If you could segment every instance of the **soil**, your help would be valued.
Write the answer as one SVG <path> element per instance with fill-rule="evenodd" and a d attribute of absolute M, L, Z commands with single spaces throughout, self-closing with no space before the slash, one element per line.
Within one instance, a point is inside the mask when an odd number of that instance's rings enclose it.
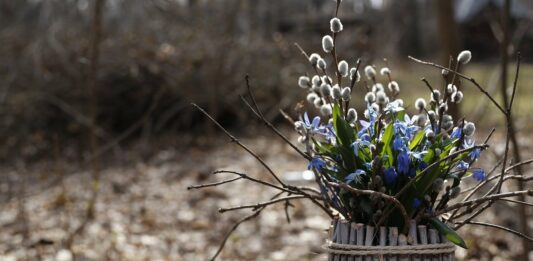
<path fill-rule="evenodd" d="M 248 173 L 254 177 L 274 181 L 257 161 L 234 144 L 222 138 L 210 146 L 201 145 L 212 143 L 209 139 L 193 146 L 158 150 L 145 160 L 126 160 L 102 166 L 101 179 L 93 219 L 86 219 L 87 208 L 91 195 L 91 173 L 74 164 L 51 162 L 3 169 L 3 178 L 0 182 L 0 260 L 207 260 L 214 254 L 225 234 L 237 220 L 250 213 L 250 209 L 219 213 L 218 208 L 261 202 L 272 197 L 276 192 L 242 180 L 212 188 L 188 190 L 189 185 L 219 181 L 233 176 L 226 174 L 211 175 L 214 170 L 225 169 Z M 285 216 L 284 204 L 268 207 L 256 218 L 240 226 L 229 238 L 218 260 L 325 260 L 322 248 L 330 221 L 320 209 L 306 201 L 294 201 L 289 210 L 290 223 Z M 520 250 L 517 237 L 491 228 L 468 226 L 459 231 L 469 246 L 469 250 L 457 249 L 457 260 L 515 260 Z M 308 166 L 290 147 L 267 135 L 259 135 L 255 138 L 241 140 L 267 161 L 283 179 L 294 184 L 313 186 L 313 182 L 301 179 L 301 173 Z M 516 228 L 517 224 L 516 206 L 508 203 L 498 203 L 478 220 Z M 496 146 L 493 153 L 484 157 L 489 167 L 501 148 Z M 475 182 L 469 181 L 466 188 Z M 82 230 L 78 228 L 86 221 Z"/>

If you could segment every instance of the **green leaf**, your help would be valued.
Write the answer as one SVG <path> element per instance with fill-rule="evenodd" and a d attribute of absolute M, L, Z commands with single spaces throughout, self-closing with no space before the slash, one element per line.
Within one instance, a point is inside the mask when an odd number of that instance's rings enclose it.
<path fill-rule="evenodd" d="M 436 229 L 438 230 L 440 234 L 444 235 L 448 240 L 456 245 L 461 247 L 467 249 L 467 247 L 465 241 L 452 229 L 444 223 L 437 218 L 435 217 L 429 220 L 431 225 Z"/>
<path fill-rule="evenodd" d="M 341 154 L 344 165 L 348 172 L 352 172 L 355 171 L 356 167 L 355 157 L 351 145 L 355 139 L 355 133 L 353 128 L 344 119 L 340 110 L 339 104 L 334 104 L 333 109 L 333 123 L 336 134 L 339 147 L 339 153 Z"/>
<path fill-rule="evenodd" d="M 388 154 L 388 158 L 389 166 L 392 166 L 394 157 L 393 158 L 392 152 L 391 145 L 393 138 L 393 125 L 391 122 L 386 128 L 384 132 L 382 140 L 383 144 L 383 147 L 381 153 L 382 158 L 383 157 Z"/>
<path fill-rule="evenodd" d="M 410 143 L 409 145 L 409 149 L 412 150 L 421 142 L 425 135 L 425 132 L 420 130 Z"/>
<path fill-rule="evenodd" d="M 340 108 L 337 104 L 334 104 L 333 109 L 333 122 L 339 143 L 344 146 L 348 145 L 348 146 L 352 144 L 355 138 L 355 134 L 354 131 L 349 124 L 349 123 L 344 120 L 341 113 Z"/>

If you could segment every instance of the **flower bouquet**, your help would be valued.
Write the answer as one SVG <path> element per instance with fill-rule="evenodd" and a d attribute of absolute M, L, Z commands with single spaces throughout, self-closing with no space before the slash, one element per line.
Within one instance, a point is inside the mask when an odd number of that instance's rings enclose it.
<path fill-rule="evenodd" d="M 221 212 L 249 208 L 254 212 L 240 220 L 227 235 L 214 257 L 219 254 L 227 238 L 239 224 L 257 216 L 267 206 L 307 198 L 333 219 L 325 250 L 330 253 L 330 259 L 340 259 L 387 255 L 392 259 L 406 255 L 453 258 L 454 245 L 466 248 L 466 243 L 455 230 L 468 223 L 496 200 L 519 195 L 532 195 L 530 190 L 501 193 L 501 187 L 509 172 L 522 164 L 506 168 L 508 141 L 499 175 L 492 175 L 497 168 L 488 173 L 474 165 L 487 146 L 492 130 L 480 145 L 475 143 L 476 125 L 464 119 L 454 119 L 448 112 L 448 107 L 460 103 L 464 97 L 458 78 L 469 81 L 483 93 L 510 120 L 512 102 L 504 109 L 473 79 L 457 72 L 472 59 L 470 51 L 463 51 L 446 67 L 410 58 L 414 61 L 440 69 L 445 84 L 435 89 L 426 79 L 422 80 L 429 91 L 428 101 L 419 97 L 411 107 L 400 98 L 400 85 L 396 82 L 390 69 L 385 67 L 379 69 L 372 65 L 362 66 L 359 59 L 352 66 L 338 55 L 335 41 L 344 28 L 336 13 L 330 24 L 331 33 L 321 38 L 324 57 L 316 53 L 308 55 L 300 46 L 296 45 L 309 62 L 312 76 L 301 76 L 298 80 L 299 87 L 306 91 L 309 111 L 301 110 L 297 120 L 292 120 L 301 145 L 294 144 L 263 116 L 256 103 L 248 81 L 249 99 L 242 98 L 246 106 L 275 133 L 309 162 L 308 170 L 313 172 L 317 188 L 293 186 L 283 181 L 261 158 L 232 135 L 198 106 L 194 105 L 220 127 L 235 143 L 255 157 L 273 177 L 273 182 L 257 179 L 246 174 L 232 171 L 216 171 L 239 176 L 233 179 L 190 187 L 199 188 L 222 185 L 241 178 L 280 191 L 272 199 L 256 204 L 220 209 Z M 498 180 L 484 197 L 471 199 L 477 190 L 494 180 Z M 460 191 L 463 179 L 475 179 L 480 185 L 465 191 Z M 452 203 L 459 196 L 463 202 Z M 337 13 L 341 1 L 337 1 Z M 315 110 L 319 115 L 311 116 Z M 463 221 L 455 221 L 462 216 Z M 360 108 L 360 114 L 354 106 Z"/>

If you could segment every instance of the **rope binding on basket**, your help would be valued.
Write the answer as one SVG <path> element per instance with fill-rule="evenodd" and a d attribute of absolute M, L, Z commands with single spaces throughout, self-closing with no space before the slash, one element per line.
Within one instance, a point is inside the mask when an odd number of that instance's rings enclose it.
<path fill-rule="evenodd" d="M 455 250 L 455 246 L 449 242 L 445 243 L 433 244 L 413 245 L 397 246 L 374 246 L 356 245 L 340 244 L 327 240 L 323 247 L 327 253 L 336 254 L 357 256 L 376 255 L 401 255 L 424 254 L 422 255 L 452 254 Z"/>

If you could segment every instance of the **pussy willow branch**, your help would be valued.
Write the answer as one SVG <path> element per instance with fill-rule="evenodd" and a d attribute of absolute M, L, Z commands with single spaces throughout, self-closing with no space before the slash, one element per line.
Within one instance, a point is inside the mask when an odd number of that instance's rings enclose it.
<path fill-rule="evenodd" d="M 507 113 L 505 109 L 482 87 L 480 86 L 474 78 L 465 75 L 445 67 L 441 65 L 430 62 L 425 61 L 415 58 L 411 56 L 408 56 L 408 58 L 418 63 L 435 67 L 441 69 L 446 70 L 449 72 L 455 73 L 458 76 L 466 80 L 471 82 L 475 86 L 487 97 L 488 97 L 491 102 L 504 114 L 506 114 Z"/>
<path fill-rule="evenodd" d="M 337 187 L 347 190 L 353 194 L 360 195 L 375 196 L 383 199 L 390 202 L 400 209 L 401 212 L 404 218 L 405 223 L 404 224 L 404 228 L 403 230 L 405 234 L 408 231 L 410 224 L 409 222 L 410 220 L 406 210 L 405 209 L 401 203 L 394 197 L 377 191 L 369 190 L 362 190 L 356 189 L 344 183 L 327 182 L 332 186 Z"/>
<path fill-rule="evenodd" d="M 301 54 L 305 56 L 308 62 L 310 62 L 310 58 L 309 56 L 298 43 L 294 43 L 294 44 L 296 47 L 301 53 Z M 316 66 L 312 65 L 314 64 L 309 63 L 317 75 L 321 75 L 319 71 Z M 319 94 L 320 96 L 320 93 Z"/>
<path fill-rule="evenodd" d="M 355 69 L 353 76 L 351 80 L 350 87 L 350 96 L 353 95 L 353 88 L 357 80 L 357 74 L 358 74 L 361 63 L 361 59 L 357 59 Z M 345 109 L 344 114 L 346 120 L 348 112 L 350 101 L 351 99 L 348 99 L 345 103 Z M 349 75 L 351 74 L 350 72 Z"/>
<path fill-rule="evenodd" d="M 428 88 L 431 94 L 432 93 L 434 92 L 434 89 L 425 77 L 422 77 L 420 80 L 425 83 L 425 84 Z M 436 103 L 437 102 L 437 109 L 439 104 L 438 103 L 439 102 L 437 99 Z"/>
<path fill-rule="evenodd" d="M 455 209 L 462 208 L 470 205 L 477 204 L 485 202 L 492 202 L 501 198 L 512 197 L 523 195 L 533 196 L 533 190 L 525 190 L 521 191 L 507 192 L 505 193 L 495 194 L 488 196 L 467 201 L 457 203 L 447 207 L 439 211 L 435 212 L 434 216 L 438 216 L 445 213 Z"/>
<path fill-rule="evenodd" d="M 333 44 L 333 49 L 331 53 L 332 55 L 335 67 L 334 70 L 337 77 L 337 83 L 340 87 L 341 86 L 342 80 L 342 76 L 339 71 L 338 66 L 338 59 L 336 51 L 337 47 L 337 37 L 338 33 L 332 32 Z M 336 0 L 336 5 L 335 18 L 336 16 L 337 18 L 341 0 Z M 342 107 L 341 105 L 341 109 L 342 111 Z"/>
<path fill-rule="evenodd" d="M 447 74 L 445 78 L 444 87 L 444 92 L 441 94 L 444 96 L 443 100 L 443 104 L 447 105 L 447 102 L 449 98 L 452 94 L 447 91 L 447 84 L 454 84 L 454 80 L 456 76 L 456 74 L 453 75 L 452 80 L 450 83 L 448 83 L 449 75 Z M 436 134 L 438 134 L 442 132 L 442 125 L 443 119 L 445 112 L 445 107 L 442 108 L 442 112 L 440 106 L 436 108 L 436 113 L 437 111 L 439 119 L 438 122 L 438 126 L 436 130 Z M 449 66 L 447 67 L 451 68 L 453 62 L 453 58 L 451 57 L 450 56 Z"/>
<path fill-rule="evenodd" d="M 495 228 L 500 229 L 513 234 L 520 237 L 530 241 L 531 242 L 533 242 L 533 238 L 527 235 L 512 229 L 502 226 L 494 224 L 482 222 L 472 221 L 459 221 L 454 223 L 457 225 L 462 225 L 467 224 L 474 225 L 478 225 Z"/>
<path fill-rule="evenodd" d="M 220 213 L 224 213 L 224 212 L 237 210 L 242 209 L 251 208 L 256 209 L 267 206 L 291 200 L 309 198 L 306 196 L 298 195 L 294 195 L 292 196 L 288 196 L 271 200 L 254 204 L 237 206 L 233 207 L 225 208 L 221 208 L 218 210 Z"/>
<path fill-rule="evenodd" d="M 516 92 L 519 72 L 520 68 L 521 61 L 521 57 L 518 52 L 517 66 L 512 92 L 509 103 L 505 99 L 504 101 L 507 106 L 504 112 L 505 117 L 506 121 L 506 140 L 501 173 L 499 176 L 500 178 L 497 184 L 491 188 L 489 192 L 484 195 L 488 195 L 494 193 L 499 193 L 503 184 L 507 161 L 509 149 L 510 142 L 512 139 L 514 147 L 513 152 L 516 157 L 520 158 L 520 152 L 519 152 L 513 125 L 512 111 L 512 107 Z M 479 209 L 465 220 L 466 222 L 470 221 L 480 214 L 492 205 L 494 201 L 489 201 L 487 204 Z M 459 224 L 456 228 L 460 228 L 463 224 Z M 519 171 L 521 165 L 518 165 Z M 472 211 L 471 209 L 467 209 L 467 211 Z"/>

